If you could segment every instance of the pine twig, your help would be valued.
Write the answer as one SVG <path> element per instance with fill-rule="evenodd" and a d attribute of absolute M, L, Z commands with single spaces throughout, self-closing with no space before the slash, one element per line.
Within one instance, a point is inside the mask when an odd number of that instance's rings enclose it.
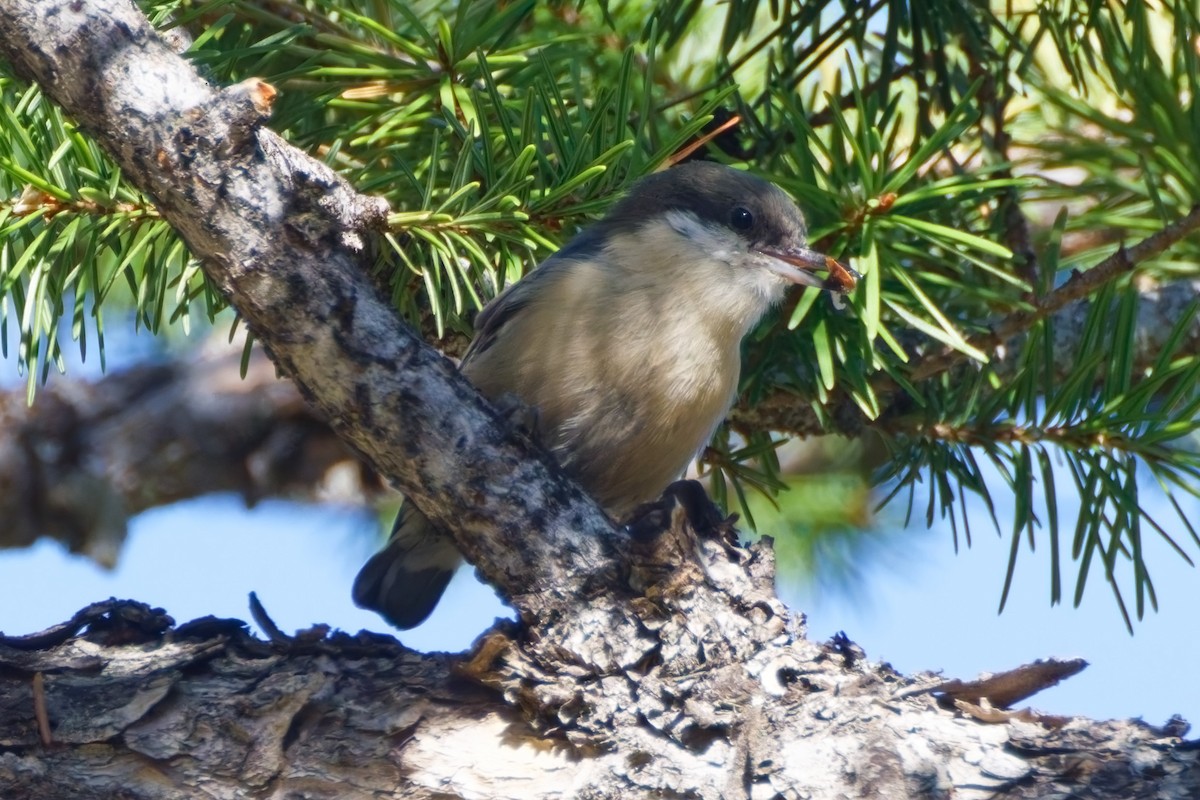
<path fill-rule="evenodd" d="M 1051 293 L 1033 310 L 1014 314 L 999 321 L 990 332 L 969 339 L 970 345 L 989 352 L 1032 328 L 1036 323 L 1061 311 L 1074 302 L 1084 299 L 1102 285 L 1130 271 L 1146 260 L 1160 254 L 1200 229 L 1200 206 L 1196 206 L 1187 215 L 1131 247 L 1121 249 L 1086 272 L 1077 272 L 1063 286 Z M 734 430 L 742 434 L 758 430 L 771 430 L 802 437 L 834 432 L 852 436 L 858 435 L 871 423 L 845 394 L 836 391 L 826 406 L 826 420 L 814 410 L 809 398 L 784 389 L 777 389 L 750 405 L 739 405 L 733 409 L 730 420 Z M 908 406 L 907 395 L 891 377 L 879 372 L 871 381 L 872 388 L 881 401 L 881 420 Z M 968 358 L 963 352 L 948 349 L 929 356 L 915 365 L 910 378 L 911 382 L 926 380 L 952 368 Z"/>
<path fill-rule="evenodd" d="M 1026 332 L 1037 323 L 1068 305 L 1089 295 L 1101 286 L 1134 269 L 1143 262 L 1160 254 L 1200 229 L 1200 205 L 1197 205 L 1184 217 L 1128 248 L 1122 247 L 1095 266 L 1084 272 L 1075 271 L 1069 280 L 1049 295 L 1032 310 L 1013 314 L 1004 319 L 989 332 L 969 339 L 969 345 L 981 350 L 992 351 L 1014 337 Z M 947 349 L 929 357 L 915 365 L 911 373 L 912 381 L 922 381 L 946 371 L 968 357 L 960 351 Z"/>

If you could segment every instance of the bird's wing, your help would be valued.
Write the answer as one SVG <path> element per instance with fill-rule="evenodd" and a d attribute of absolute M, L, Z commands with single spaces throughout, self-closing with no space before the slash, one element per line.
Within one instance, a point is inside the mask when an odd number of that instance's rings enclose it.
<path fill-rule="evenodd" d="M 603 235 L 594 227 L 583 232 L 520 280 L 508 287 L 481 310 L 474 321 L 475 335 L 463 358 L 463 365 L 484 352 L 493 344 L 503 327 L 552 283 L 566 276 L 574 266 L 595 257 L 603 247 Z"/>

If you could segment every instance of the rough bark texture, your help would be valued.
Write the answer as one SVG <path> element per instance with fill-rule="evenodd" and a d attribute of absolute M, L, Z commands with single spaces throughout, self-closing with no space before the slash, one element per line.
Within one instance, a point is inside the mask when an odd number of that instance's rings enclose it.
<path fill-rule="evenodd" d="M 854 644 L 841 639 L 818 646 L 801 640 L 773 648 L 723 680 L 695 675 L 686 709 L 670 691 L 679 689 L 648 673 L 609 674 L 600 680 L 621 685 L 626 715 L 645 715 L 633 732 L 615 730 L 604 747 L 574 747 L 563 737 L 571 722 L 549 735 L 536 735 L 520 709 L 474 683 L 471 663 L 443 655 L 417 655 L 385 637 L 315 634 L 272 644 L 251 638 L 237 620 L 203 619 L 175 628 L 161 610 L 114 601 L 83 610 L 72 622 L 35 638 L 0 640 L 0 795 L 8 800 L 178 800 L 182 798 L 567 798 L 693 797 L 812 798 L 1186 798 L 1200 796 L 1200 749 L 1179 740 L 1177 722 L 1158 730 L 1142 723 L 1052 719 L 992 712 L 989 725 L 977 714 L 946 711 L 936 676 L 905 677 L 863 659 Z M 670 731 L 686 719 L 681 742 Z M 750 558 L 769 559 L 769 550 L 757 550 Z"/>
<path fill-rule="evenodd" d="M 677 483 L 623 534 L 535 448 L 511 434 L 451 365 L 405 328 L 372 286 L 363 264 L 364 232 L 382 224 L 384 209 L 260 127 L 273 91 L 254 80 L 216 92 L 162 42 L 129 0 L 10 0 L 0 5 L 0 51 L 100 142 L 173 224 L 279 365 L 341 436 L 452 534 L 482 575 L 507 595 L 520 613 L 521 624 L 491 631 L 466 661 L 419 656 L 370 638 L 255 642 L 231 625 L 209 620 L 172 631 L 158 614 L 118 604 L 39 638 L 0 642 L 0 797 L 612 797 L 783 798 L 906 797 L 1178 797 L 1197 790 L 1196 751 L 1168 730 L 1079 720 L 1057 729 L 977 704 L 946 710 L 931 696 L 941 682 L 907 679 L 867 662 L 850 642 L 814 645 L 775 595 L 771 546 L 743 549 L 695 483 Z"/>
<path fill-rule="evenodd" d="M 383 496 L 385 486 L 303 401 L 292 382 L 278 378 L 274 367 L 258 349 L 250 356 L 244 380 L 241 376 L 241 346 L 228 344 L 221 336 L 189 359 L 142 364 L 90 382 L 60 380 L 41 390 L 33 407 L 27 404 L 24 388 L 0 396 L 0 533 L 0 548 L 28 546 L 41 536 L 50 536 L 110 567 L 115 563 L 131 515 L 149 508 L 214 492 L 237 492 L 250 504 L 270 496 L 361 504 Z"/>

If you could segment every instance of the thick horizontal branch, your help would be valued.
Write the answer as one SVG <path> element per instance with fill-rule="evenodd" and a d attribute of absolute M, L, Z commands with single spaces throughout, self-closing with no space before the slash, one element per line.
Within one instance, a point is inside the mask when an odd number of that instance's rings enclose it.
<path fill-rule="evenodd" d="M 138 365 L 91 381 L 57 379 L 39 391 L 35 404 L 28 406 L 24 388 L 0 396 L 0 485 L 6 488 L 0 495 L 0 548 L 27 546 L 43 535 L 54 538 L 110 567 L 114 563 L 130 516 L 152 507 L 216 492 L 236 492 L 249 504 L 266 497 L 364 504 L 385 494 L 384 484 L 305 403 L 291 382 L 279 379 L 273 366 L 259 349 L 252 352 L 244 379 L 241 374 L 241 347 L 214 337 L 193 357 Z"/>
<path fill-rule="evenodd" d="M 631 699 L 646 716 L 640 750 L 620 746 L 577 751 L 561 740 L 531 738 L 514 708 L 465 679 L 487 656 L 487 644 L 471 659 L 413 653 L 384 636 L 307 633 L 289 642 L 262 643 L 235 620 L 202 619 L 176 627 L 163 611 L 132 602 L 110 601 L 82 610 L 73 621 L 34 637 L 0 638 L 0 795 L 8 800 L 57 798 L 155 800 L 222 797 L 448 798 L 641 797 L 669 795 L 703 797 L 954 797 L 958 800 L 1066 796 L 1101 798 L 1182 797 L 1200 782 L 1200 751 L 1178 738 L 1187 727 L 1176 719 L 1159 729 L 1140 722 L 1101 722 L 1003 710 L 999 694 L 1026 695 L 1006 685 L 989 704 L 987 680 L 965 684 L 930 675 L 906 677 L 866 660 L 857 646 L 843 638 L 823 645 L 809 644 L 792 659 L 757 665 L 766 700 L 740 723 L 731 747 L 721 734 L 724 707 L 746 704 L 726 686 L 709 686 L 709 726 L 693 729 L 688 747 L 672 747 L 654 728 L 668 724 L 653 690 Z M 979 686 L 961 712 L 949 707 L 954 685 Z M 1039 677 L 1033 688 L 1055 682 Z"/>

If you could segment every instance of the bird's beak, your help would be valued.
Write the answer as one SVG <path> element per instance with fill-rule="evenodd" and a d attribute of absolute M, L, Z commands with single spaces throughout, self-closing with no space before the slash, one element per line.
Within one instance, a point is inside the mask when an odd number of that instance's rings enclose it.
<path fill-rule="evenodd" d="M 805 247 L 793 247 L 783 250 L 758 249 L 758 252 L 767 257 L 767 266 L 775 273 L 794 283 L 816 287 L 840 294 L 848 294 L 854 290 L 861 275 L 832 258 Z M 814 272 L 828 272 L 827 277 L 820 277 Z"/>

